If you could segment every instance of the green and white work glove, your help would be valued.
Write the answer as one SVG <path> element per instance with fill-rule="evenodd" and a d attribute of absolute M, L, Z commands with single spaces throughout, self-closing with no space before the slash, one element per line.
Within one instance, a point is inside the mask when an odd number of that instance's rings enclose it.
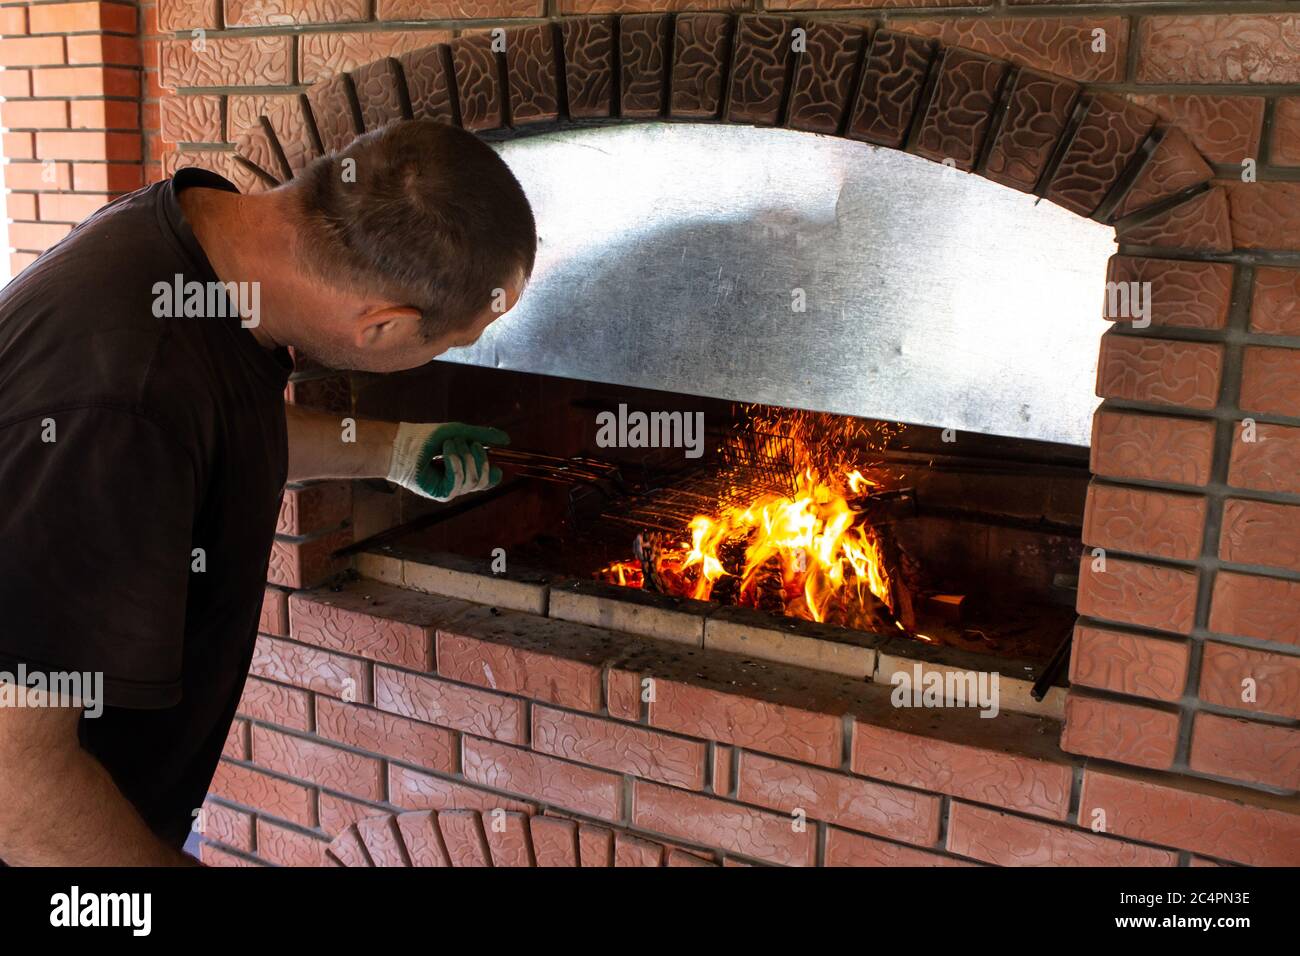
<path fill-rule="evenodd" d="M 461 423 L 411 423 L 401 422 L 394 443 L 388 480 L 422 496 L 439 501 L 446 501 L 464 494 L 489 489 L 501 481 L 501 470 L 488 465 L 486 445 L 503 446 L 510 442 L 506 433 L 496 428 L 473 426 Z"/>

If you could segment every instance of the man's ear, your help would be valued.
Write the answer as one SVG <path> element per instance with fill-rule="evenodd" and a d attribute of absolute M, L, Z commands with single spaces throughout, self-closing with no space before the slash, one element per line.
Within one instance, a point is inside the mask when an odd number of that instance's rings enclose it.
<path fill-rule="evenodd" d="M 371 349 L 408 341 L 418 336 L 422 317 L 420 311 L 411 306 L 389 306 L 375 309 L 367 312 L 360 317 L 354 333 L 354 344 L 360 349 Z"/>

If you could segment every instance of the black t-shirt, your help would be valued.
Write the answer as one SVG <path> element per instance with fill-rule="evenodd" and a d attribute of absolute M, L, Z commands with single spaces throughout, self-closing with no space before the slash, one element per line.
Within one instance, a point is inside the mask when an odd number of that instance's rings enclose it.
<path fill-rule="evenodd" d="M 81 744 L 100 760 L 155 833 L 177 846 L 183 843 L 215 770 L 251 660 L 272 541 L 288 467 L 283 392 L 292 365 L 286 350 L 265 350 L 236 317 L 158 317 L 160 284 L 218 281 L 181 210 L 177 194 L 190 185 L 236 191 L 222 176 L 192 168 L 113 202 L 83 223 L 0 291 L 0 672 L 103 672 L 103 715 L 80 720 Z"/>

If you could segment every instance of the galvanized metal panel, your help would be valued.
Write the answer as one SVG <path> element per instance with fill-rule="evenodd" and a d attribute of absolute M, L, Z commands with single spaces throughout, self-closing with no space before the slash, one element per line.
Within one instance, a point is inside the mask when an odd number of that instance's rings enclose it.
<path fill-rule="evenodd" d="M 994 434 L 1087 445 L 1089 439 L 1107 257 L 1114 251 L 1112 230 L 988 181 L 907 154 L 805 133 L 743 127 L 655 124 L 562 132 L 498 145 L 534 204 L 541 242 L 534 278 L 518 307 L 493 325 L 476 345 L 446 355 L 452 361 Z"/>

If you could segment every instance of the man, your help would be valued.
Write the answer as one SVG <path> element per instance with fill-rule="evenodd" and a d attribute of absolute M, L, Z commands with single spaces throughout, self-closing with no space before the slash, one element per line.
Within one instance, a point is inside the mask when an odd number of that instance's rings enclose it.
<path fill-rule="evenodd" d="M 0 858 L 9 864 L 146 865 L 191 863 L 180 851 L 219 759 L 253 652 L 268 559 L 284 483 L 326 477 L 384 477 L 440 501 L 499 481 L 483 447 L 506 442 L 504 433 L 469 426 L 359 422 L 351 442 L 339 417 L 283 405 L 283 392 L 292 366 L 287 346 L 332 367 L 391 372 L 424 364 L 452 346 L 469 344 L 515 303 L 532 269 L 536 245 L 533 215 L 518 182 L 493 150 L 466 132 L 429 121 L 409 121 L 361 137 L 341 153 L 319 159 L 290 184 L 245 197 L 215 173 L 191 169 L 120 199 L 87 220 L 0 292 L 0 672 L 103 674 L 103 715 L 93 716 L 86 696 L 0 707 Z"/>

